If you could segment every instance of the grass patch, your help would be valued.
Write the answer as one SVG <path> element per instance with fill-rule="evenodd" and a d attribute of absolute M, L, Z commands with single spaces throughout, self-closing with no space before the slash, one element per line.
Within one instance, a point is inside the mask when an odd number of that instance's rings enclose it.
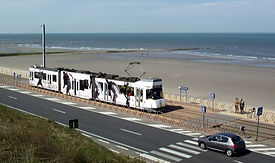
<path fill-rule="evenodd" d="M 79 132 L 57 124 L 52 121 L 48 121 L 40 118 L 25 114 L 2 105 L 0 105 L 0 162 L 64 162 L 68 163 L 73 162 L 131 162 L 143 162 L 137 159 L 132 159 L 127 156 L 120 155 L 112 152 L 88 138 L 81 135 Z"/>

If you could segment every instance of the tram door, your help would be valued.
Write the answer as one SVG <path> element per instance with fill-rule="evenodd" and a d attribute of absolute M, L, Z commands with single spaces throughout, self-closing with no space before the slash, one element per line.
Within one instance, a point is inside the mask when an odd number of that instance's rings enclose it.
<path fill-rule="evenodd" d="M 144 105 L 143 104 L 144 101 L 143 100 L 143 89 L 141 88 L 136 88 L 136 95 L 135 93 L 136 101 L 136 105 L 137 107 L 141 107 L 141 109 Z"/>

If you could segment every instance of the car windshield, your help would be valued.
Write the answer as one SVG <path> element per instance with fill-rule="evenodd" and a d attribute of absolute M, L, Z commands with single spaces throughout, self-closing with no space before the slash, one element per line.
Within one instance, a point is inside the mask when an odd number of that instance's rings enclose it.
<path fill-rule="evenodd" d="M 153 86 L 153 88 L 151 89 L 147 89 L 146 91 L 146 95 L 147 99 L 154 99 L 154 100 L 158 99 L 162 99 L 163 97 L 162 89 L 162 85 L 157 85 L 159 86 Z"/>
<path fill-rule="evenodd" d="M 242 143 L 244 141 L 238 136 L 236 136 L 232 138 L 233 143 L 236 144 Z"/>

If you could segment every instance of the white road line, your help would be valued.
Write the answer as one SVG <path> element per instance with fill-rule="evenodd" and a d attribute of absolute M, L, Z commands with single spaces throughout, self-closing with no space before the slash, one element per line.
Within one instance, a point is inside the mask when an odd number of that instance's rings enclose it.
<path fill-rule="evenodd" d="M 109 148 L 109 150 L 115 153 L 119 154 L 120 152 L 113 149 Z"/>
<path fill-rule="evenodd" d="M 120 118 L 122 119 L 130 121 L 142 121 L 142 119 L 134 118 Z"/>
<path fill-rule="evenodd" d="M 256 151 L 262 151 L 275 150 L 275 148 L 252 148 L 254 149 L 249 148 L 249 150 Z"/>
<path fill-rule="evenodd" d="M 128 151 L 129 149 L 122 146 L 116 145 L 115 146 L 117 147 Z"/>
<path fill-rule="evenodd" d="M 195 149 L 200 151 L 204 151 L 204 152 L 208 150 L 204 150 L 200 148 L 197 146 L 186 144 L 181 142 L 177 142 L 179 143 L 175 143 L 178 145 L 190 148 Z"/>
<path fill-rule="evenodd" d="M 9 88 L 9 90 L 14 91 L 19 91 L 21 89 Z"/>
<path fill-rule="evenodd" d="M 263 152 L 263 154 L 270 155 L 275 154 L 275 152 Z"/>
<path fill-rule="evenodd" d="M 169 155 L 158 151 L 152 151 L 149 153 L 151 153 L 158 156 L 166 158 L 170 160 L 172 160 L 178 162 L 182 160 L 182 159 Z"/>
<path fill-rule="evenodd" d="M 177 133 L 183 134 L 193 132 L 191 131 L 181 131 Z"/>
<path fill-rule="evenodd" d="M 120 130 L 133 134 L 140 136 L 141 136 L 141 133 L 139 133 L 132 131 L 126 129 L 120 128 Z"/>
<path fill-rule="evenodd" d="M 189 136 L 201 135 L 201 133 L 186 133 L 188 134 L 183 134 Z"/>
<path fill-rule="evenodd" d="M 98 112 L 98 113 L 106 115 L 117 115 L 117 113 L 111 112 Z"/>
<path fill-rule="evenodd" d="M 44 95 L 37 94 L 33 94 L 30 96 L 39 97 L 43 97 Z"/>
<path fill-rule="evenodd" d="M 167 148 L 161 147 L 163 148 L 159 148 L 159 150 L 167 152 L 181 157 L 187 158 L 191 158 L 192 156 L 187 154 L 181 153 Z"/>
<path fill-rule="evenodd" d="M 60 99 L 54 98 L 44 98 L 44 99 L 52 101 L 60 101 Z"/>
<path fill-rule="evenodd" d="M 267 145 L 259 144 L 249 144 L 251 145 L 247 145 L 245 146 L 249 148 L 252 147 L 265 147 Z"/>
<path fill-rule="evenodd" d="M 239 163 L 243 163 L 242 162 L 237 160 L 233 160 L 233 162 Z"/>
<path fill-rule="evenodd" d="M 198 145 L 198 143 L 194 141 L 188 140 L 184 140 L 184 142 L 195 145 Z"/>
<path fill-rule="evenodd" d="M 162 163 L 171 163 L 169 162 L 164 160 L 151 156 L 147 154 L 140 154 L 140 157 L 142 157 L 155 162 Z"/>
<path fill-rule="evenodd" d="M 107 144 L 111 144 L 109 142 L 101 139 L 97 139 L 97 140 Z"/>
<path fill-rule="evenodd" d="M 87 137 L 91 138 L 91 136 L 84 133 L 81 133 L 82 135 Z"/>
<path fill-rule="evenodd" d="M 56 109 L 52 109 L 52 110 L 60 113 L 65 114 L 66 112 Z"/>
<path fill-rule="evenodd" d="M 205 136 L 206 135 L 202 135 L 198 137 L 200 137 L 200 138 Z"/>
<path fill-rule="evenodd" d="M 7 96 L 12 99 L 17 100 L 18 98 L 11 96 Z"/>
<path fill-rule="evenodd" d="M 95 110 L 97 108 L 91 107 L 77 107 L 85 110 Z"/>
<path fill-rule="evenodd" d="M 30 94 L 32 92 L 24 91 L 17 91 L 20 93 L 26 94 Z"/>
<path fill-rule="evenodd" d="M 76 105 L 76 103 L 70 102 L 60 102 L 61 104 L 70 105 Z"/>
<path fill-rule="evenodd" d="M 184 131 L 182 130 L 184 129 L 169 129 L 169 131 L 174 132 Z"/>
<path fill-rule="evenodd" d="M 251 144 L 253 142 L 247 141 L 244 142 L 247 144 Z"/>
<path fill-rule="evenodd" d="M 148 126 L 159 128 L 171 128 L 171 126 L 169 126 L 161 124 L 148 124 Z"/>
<path fill-rule="evenodd" d="M 2 86 L 1 84 L 0 88 L 9 88 L 9 86 Z"/>
<path fill-rule="evenodd" d="M 94 137 L 95 137 L 106 140 L 107 141 L 117 144 L 130 148 L 136 151 L 138 151 L 144 153 L 148 153 L 148 152 L 141 149 L 136 148 L 122 143 L 109 139 L 95 134 L 79 129 L 75 129 L 83 133 L 85 133 Z"/>
<path fill-rule="evenodd" d="M 199 138 L 192 138 L 193 140 L 198 141 Z"/>
<path fill-rule="evenodd" d="M 198 154 L 199 154 L 201 153 L 193 150 L 192 150 L 182 147 L 180 147 L 172 144 L 167 147 L 169 147 L 179 150 L 189 153 L 197 155 Z"/>

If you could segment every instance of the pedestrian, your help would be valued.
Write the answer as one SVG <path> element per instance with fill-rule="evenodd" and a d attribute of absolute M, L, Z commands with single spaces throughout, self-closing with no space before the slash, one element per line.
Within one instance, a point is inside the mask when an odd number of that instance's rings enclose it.
<path fill-rule="evenodd" d="M 246 137 L 245 130 L 245 126 L 240 126 L 240 135 L 244 137 Z"/>
<path fill-rule="evenodd" d="M 236 97 L 235 102 L 235 113 L 238 113 L 239 111 L 239 102 L 238 97 Z"/>
<path fill-rule="evenodd" d="M 243 99 L 241 99 L 240 102 L 240 109 L 242 115 L 244 112 L 244 108 L 245 104 Z"/>

